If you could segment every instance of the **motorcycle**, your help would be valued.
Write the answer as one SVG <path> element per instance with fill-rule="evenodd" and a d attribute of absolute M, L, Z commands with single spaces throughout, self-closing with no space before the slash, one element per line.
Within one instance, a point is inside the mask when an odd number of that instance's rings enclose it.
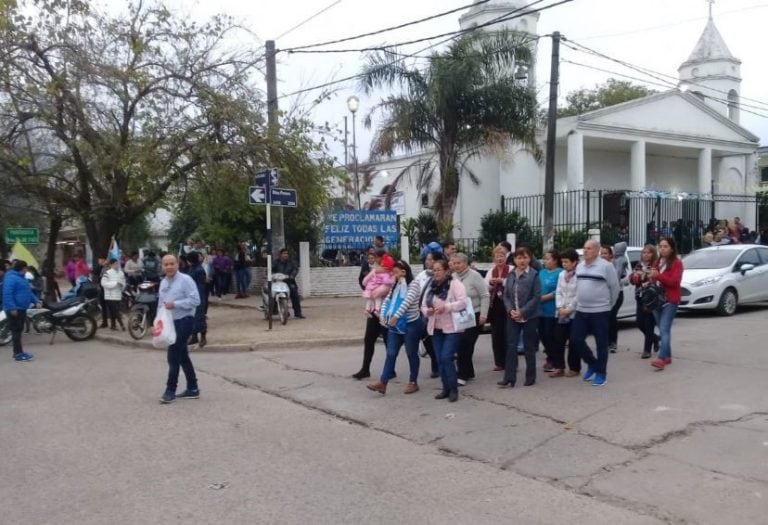
<path fill-rule="evenodd" d="M 157 312 L 158 302 L 157 283 L 152 281 L 146 281 L 138 284 L 138 291 L 128 317 L 128 331 L 131 337 L 137 340 L 141 339 L 148 333 L 150 328 L 153 324 Z"/>
<path fill-rule="evenodd" d="M 32 329 L 39 334 L 52 334 L 50 344 L 53 344 L 57 332 L 62 331 L 69 338 L 74 341 L 84 341 L 90 339 L 95 335 L 97 327 L 96 321 L 87 311 L 88 307 L 94 300 L 81 297 L 74 297 L 57 303 L 44 301 L 42 308 L 32 308 L 27 311 L 27 320 Z M 7 324 L 6 312 L 0 312 L 0 345 L 8 344 L 11 340 L 12 336 Z"/>
<path fill-rule="evenodd" d="M 289 286 L 285 281 L 290 277 L 281 273 L 274 273 L 272 276 L 272 301 L 270 302 L 267 283 L 265 282 L 262 288 L 262 296 L 263 308 L 265 319 L 269 319 L 269 316 L 277 314 L 282 325 L 286 324 L 289 316 L 288 303 L 290 295 L 290 290 Z M 270 310 L 270 303 L 271 305 L 271 313 Z"/>

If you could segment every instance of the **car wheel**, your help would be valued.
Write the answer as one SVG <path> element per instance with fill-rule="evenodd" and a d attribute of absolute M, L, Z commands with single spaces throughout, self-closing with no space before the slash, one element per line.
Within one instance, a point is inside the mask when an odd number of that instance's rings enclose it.
<path fill-rule="evenodd" d="M 719 315 L 726 316 L 732 316 L 736 311 L 738 303 L 738 297 L 736 291 L 732 288 L 727 288 L 722 294 L 718 303 L 717 310 L 716 310 Z"/>

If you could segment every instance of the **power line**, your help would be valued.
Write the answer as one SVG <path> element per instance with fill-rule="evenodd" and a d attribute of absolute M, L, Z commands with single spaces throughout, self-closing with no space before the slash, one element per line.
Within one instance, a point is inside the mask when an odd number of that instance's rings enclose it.
<path fill-rule="evenodd" d="M 336 0 L 336 1 L 327 6 L 304 20 L 287 30 L 280 35 L 275 38 L 276 41 L 286 36 L 292 32 L 318 17 L 337 5 L 343 1 L 341 0 Z"/>
<path fill-rule="evenodd" d="M 460 33 L 466 33 L 478 30 L 483 27 L 521 17 L 533 13 L 542 11 L 574 0 L 563 0 L 555 4 L 544 6 L 536 10 L 528 12 L 520 13 L 519 12 L 543 1 L 544 0 L 539 0 L 521 8 L 517 8 L 482 25 L 475 26 L 466 30 L 461 31 Z M 364 74 L 359 73 L 353 75 L 307 88 L 305 88 L 277 97 L 280 99 L 297 95 L 357 79 L 362 78 Z M 451 32 L 451 36 L 434 44 L 428 46 L 413 53 L 404 55 L 385 65 L 388 66 L 393 65 L 406 59 L 416 57 L 423 52 L 455 39 L 455 35 Z M 439 38 L 444 35 L 438 35 L 421 40 L 429 40 Z"/>
<path fill-rule="evenodd" d="M 705 20 L 709 17 L 696 17 L 671 23 L 654 26 L 621 32 L 581 37 L 576 38 L 581 41 L 605 38 L 624 36 L 660 29 L 671 27 L 675 27 L 684 24 L 697 21 Z M 768 4 L 764 3 L 733 10 L 716 13 L 718 17 L 754 9 L 768 7 Z"/>
<path fill-rule="evenodd" d="M 572 40 L 568 39 L 565 43 L 566 46 L 576 51 L 593 55 L 619 64 L 641 73 L 658 79 L 667 82 L 667 81 L 658 77 L 665 77 L 673 80 L 676 82 L 680 80 L 677 77 L 656 71 L 621 60 L 610 56 L 606 54 L 588 47 Z M 686 83 L 696 86 L 703 87 L 708 89 L 726 95 L 730 95 L 727 91 L 716 89 L 687 79 Z M 768 102 L 763 101 L 740 96 L 741 99 L 756 103 L 767 107 L 756 107 L 756 109 L 768 109 Z"/>
<path fill-rule="evenodd" d="M 292 53 L 306 53 L 321 54 L 377 51 L 419 43 L 437 38 L 449 37 L 451 38 L 471 32 L 530 14 L 536 13 L 574 1 L 575 0 L 561 0 L 555 3 L 529 11 L 522 11 L 545 1 L 543 0 L 535 0 L 535 1 L 521 8 L 515 9 L 511 13 L 496 18 L 482 24 L 477 25 L 470 28 L 453 31 L 403 42 L 362 48 L 344 49 L 320 50 L 307 50 L 289 51 Z"/>
<path fill-rule="evenodd" d="M 476 5 L 481 5 L 489 2 L 492 0 L 481 0 L 481 1 L 464 5 L 458 8 L 443 12 L 413 21 L 363 34 L 353 36 L 324 42 L 292 47 L 281 51 L 294 52 L 300 50 L 340 43 L 376 35 L 400 29 L 425 22 L 455 13 Z"/>

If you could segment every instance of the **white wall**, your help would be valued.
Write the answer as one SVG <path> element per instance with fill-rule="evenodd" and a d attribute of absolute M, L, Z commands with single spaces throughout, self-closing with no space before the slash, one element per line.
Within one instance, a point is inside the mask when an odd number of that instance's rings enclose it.
<path fill-rule="evenodd" d="M 649 156 L 646 159 L 647 185 L 648 189 L 669 191 L 674 192 L 683 192 L 698 193 L 698 159 L 690 159 L 673 157 Z"/>
<path fill-rule="evenodd" d="M 618 190 L 630 188 L 630 157 L 629 152 L 591 150 L 585 148 L 584 155 L 584 187 L 587 189 L 616 189 Z"/>

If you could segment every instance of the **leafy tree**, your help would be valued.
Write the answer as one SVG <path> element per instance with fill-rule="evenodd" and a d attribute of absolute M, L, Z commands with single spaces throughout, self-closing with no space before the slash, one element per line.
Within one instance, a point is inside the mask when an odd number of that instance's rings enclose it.
<path fill-rule="evenodd" d="M 439 239 L 438 224 L 434 214 L 430 212 L 421 212 L 416 219 L 416 229 L 419 245 L 424 246 Z"/>
<path fill-rule="evenodd" d="M 439 224 L 448 224 L 452 219 L 458 196 L 460 176 L 467 175 L 475 184 L 480 182 L 467 168 L 466 161 L 480 153 L 506 147 L 511 139 L 539 154 L 535 138 L 536 122 L 536 102 L 534 94 L 526 87 L 516 82 L 512 74 L 516 64 L 531 62 L 531 53 L 525 35 L 511 32 L 485 33 L 477 32 L 457 39 L 443 52 L 437 52 L 428 57 L 425 70 L 403 64 L 395 51 L 385 51 L 369 54 L 362 75 L 361 85 L 367 94 L 382 88 L 399 88 L 403 93 L 386 96 L 368 116 L 365 124 L 370 127 L 372 115 L 380 111 L 384 119 L 376 131 L 371 152 L 372 158 L 394 154 L 397 150 L 433 152 L 437 162 L 427 162 L 419 175 L 417 185 L 419 189 L 430 187 L 437 171 L 436 211 Z"/>
<path fill-rule="evenodd" d="M 611 78 L 601 85 L 597 85 L 592 89 L 582 88 L 571 92 L 566 96 L 567 106 L 558 110 L 558 117 L 564 117 L 577 115 L 640 98 L 656 93 L 656 91 L 641 85 L 634 84 L 630 82 Z"/>
<path fill-rule="evenodd" d="M 534 232 L 528 223 L 528 219 L 522 216 L 516 211 L 507 212 L 499 210 L 490 212 L 481 218 L 481 236 L 480 240 L 482 245 L 495 245 L 505 240 L 508 233 L 516 233 L 516 244 L 532 247 L 536 247 L 539 240 Z"/>
<path fill-rule="evenodd" d="M 259 166 L 299 167 L 310 162 L 308 157 L 319 149 L 303 135 L 307 126 L 287 122 L 278 134 L 267 134 L 261 92 L 253 86 L 261 77 L 262 53 L 244 46 L 227 46 L 226 41 L 239 29 L 231 18 L 220 15 L 203 24 L 175 16 L 159 4 L 131 3 L 124 14 L 107 15 L 85 0 L 23 0 L 0 3 L 0 80 L 4 94 L 0 101 L 0 168 L 10 174 L 27 191 L 72 213 L 82 222 L 94 253 L 105 253 L 112 236 L 159 205 L 172 205 L 189 185 L 228 174 L 247 180 Z M 246 200 L 245 191 L 219 204 L 227 211 L 232 203 Z"/>

